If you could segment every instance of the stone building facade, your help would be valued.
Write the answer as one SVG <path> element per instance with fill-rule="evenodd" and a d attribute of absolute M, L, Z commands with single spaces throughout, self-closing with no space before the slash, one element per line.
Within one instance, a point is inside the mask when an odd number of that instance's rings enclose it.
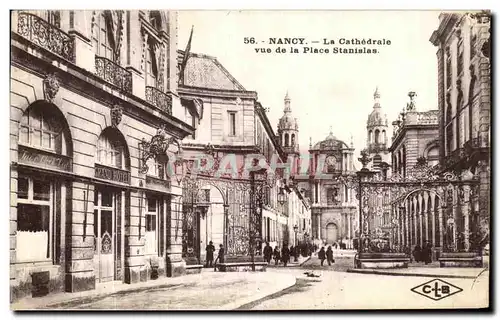
<path fill-rule="evenodd" d="M 343 242 L 350 247 L 355 236 L 358 208 L 354 190 L 349 188 L 337 179 L 328 178 L 327 174 L 336 177 L 340 176 L 347 177 L 355 174 L 355 169 L 353 161 L 354 149 L 352 142 L 350 146 L 338 139 L 331 132 L 325 139 L 309 147 L 309 160 L 307 164 L 307 174 L 299 174 L 294 177 L 298 188 L 307 194 L 311 203 L 312 237 L 329 244 Z"/>
<path fill-rule="evenodd" d="M 439 26 L 432 34 L 430 40 L 437 48 L 438 76 L 439 130 L 440 157 L 439 161 L 444 170 L 451 171 L 458 171 L 469 170 L 474 174 L 480 177 L 479 208 L 474 208 L 471 217 L 475 216 L 474 220 L 469 224 L 475 228 L 470 230 L 474 235 L 486 239 L 483 235 L 489 235 L 490 213 L 490 185 L 491 175 L 490 171 L 491 121 L 491 30 L 491 12 L 471 12 L 466 14 L 458 13 L 442 13 L 440 17 Z M 455 190 L 454 197 L 458 197 Z"/>
<path fill-rule="evenodd" d="M 165 167 L 169 157 L 179 153 L 181 139 L 194 132 L 191 124 L 186 122 L 186 112 L 177 94 L 177 48 L 176 13 L 163 11 L 12 11 L 11 29 L 10 164 L 10 283 L 12 300 L 34 293 L 37 285 L 49 282 L 49 292 L 93 290 L 98 284 L 109 281 L 134 283 L 165 275 L 172 276 L 183 272 L 180 239 L 175 235 L 181 204 L 182 188 L 166 174 Z"/>

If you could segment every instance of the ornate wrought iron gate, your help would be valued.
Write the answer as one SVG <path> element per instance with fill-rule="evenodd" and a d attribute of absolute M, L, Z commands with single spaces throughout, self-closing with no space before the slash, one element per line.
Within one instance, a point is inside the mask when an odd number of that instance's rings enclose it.
<path fill-rule="evenodd" d="M 428 166 L 424 158 L 420 158 L 416 166 L 410 169 L 404 177 L 394 173 L 389 179 L 386 172 L 375 172 L 368 170 L 366 166 L 370 160 L 366 153 L 362 152 L 362 157 L 358 159 L 363 165 L 363 169 L 357 172 L 356 176 L 338 177 L 347 187 L 356 190 L 359 201 L 360 238 L 358 248 L 359 252 L 408 252 L 413 245 L 421 245 L 427 240 L 435 247 L 440 247 L 440 251 L 469 251 L 475 248 L 474 238 L 477 226 L 479 199 L 478 194 L 479 178 L 467 170 L 458 175 L 451 172 L 439 173 L 438 168 Z"/>

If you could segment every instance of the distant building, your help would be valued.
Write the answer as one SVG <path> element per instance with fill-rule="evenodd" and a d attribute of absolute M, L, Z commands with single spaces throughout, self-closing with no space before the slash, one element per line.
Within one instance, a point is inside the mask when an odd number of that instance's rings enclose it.
<path fill-rule="evenodd" d="M 296 175 L 295 180 L 299 189 L 304 189 L 311 202 L 312 234 L 313 238 L 321 240 L 329 244 L 337 243 L 341 241 L 351 246 L 356 231 L 358 209 L 354 190 L 349 189 L 346 185 L 333 179 L 325 179 L 320 174 L 316 175 L 316 170 L 323 168 L 323 173 L 338 176 L 354 175 L 355 171 L 353 159 L 354 153 L 352 142 L 350 146 L 338 139 L 331 132 L 324 140 L 310 146 L 309 151 L 310 157 L 307 175 Z"/>
<path fill-rule="evenodd" d="M 380 101 L 380 94 L 377 86 L 374 95 L 374 101 L 373 110 L 368 117 L 366 129 L 367 131 L 367 151 L 369 156 L 372 160 L 369 165 L 369 169 L 379 171 L 384 167 L 383 163 L 387 166 L 391 166 L 391 160 L 390 153 L 388 149 L 388 126 L 387 115 L 383 113 Z"/>

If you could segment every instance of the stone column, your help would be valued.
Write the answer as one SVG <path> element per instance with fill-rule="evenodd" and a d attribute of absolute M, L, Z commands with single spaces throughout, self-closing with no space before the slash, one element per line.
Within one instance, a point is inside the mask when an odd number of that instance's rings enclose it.
<path fill-rule="evenodd" d="M 430 209 L 429 207 L 430 212 L 431 220 L 432 218 L 431 224 L 432 228 L 431 233 L 431 244 L 432 244 L 434 248 L 437 244 L 435 240 L 436 240 L 436 233 L 435 214 L 435 196 L 436 195 L 432 194 L 430 196 Z"/>
<path fill-rule="evenodd" d="M 318 239 L 322 240 L 321 224 L 321 217 L 320 213 L 317 213 L 317 229 Z"/>
<path fill-rule="evenodd" d="M 417 205 L 418 201 L 416 197 L 413 197 L 413 214 L 414 232 L 414 242 L 415 244 L 419 244 L 419 236 L 418 238 L 419 230 L 418 228 L 419 224 L 419 212 L 417 209 Z"/>
<path fill-rule="evenodd" d="M 87 70 L 93 74 L 95 71 L 95 53 L 92 47 L 91 40 L 91 23 L 93 11 L 87 10 L 72 10 L 70 13 L 72 23 L 69 27 L 68 33 L 74 40 L 75 64 L 79 67 Z"/>
<path fill-rule="evenodd" d="M 185 274 L 185 268 L 186 264 L 182 257 L 182 229 L 183 207 L 182 187 L 172 185 L 172 190 L 170 208 L 170 214 L 167 218 L 167 228 L 166 261 L 167 277 L 173 277 Z"/>
<path fill-rule="evenodd" d="M 445 207 L 441 205 L 438 205 L 438 209 L 439 231 L 440 234 L 439 245 L 441 249 L 441 251 L 444 245 L 444 234 L 443 215 L 443 209 L 447 207 Z"/>
<path fill-rule="evenodd" d="M 352 225 L 351 218 L 351 213 L 349 212 L 346 217 L 347 217 L 348 229 L 348 239 L 350 242 L 351 238 L 351 229 Z"/>
<path fill-rule="evenodd" d="M 429 196 L 427 192 L 424 192 L 423 197 L 423 203 L 422 201 L 423 207 L 422 209 L 424 218 L 424 222 L 425 234 L 424 232 L 425 240 L 424 238 L 425 241 L 430 240 L 429 237 L 429 220 L 428 222 L 429 214 Z"/>
<path fill-rule="evenodd" d="M 469 252 L 470 246 L 470 242 L 469 233 L 470 228 L 469 224 L 470 210 L 470 190 L 471 190 L 469 185 L 464 185 L 463 188 L 463 196 L 461 197 L 462 203 L 462 213 L 464 220 L 464 249 Z"/>

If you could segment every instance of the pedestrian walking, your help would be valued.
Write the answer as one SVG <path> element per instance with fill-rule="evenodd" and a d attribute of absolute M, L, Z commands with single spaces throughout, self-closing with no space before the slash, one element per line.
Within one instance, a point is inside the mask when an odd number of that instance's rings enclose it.
<path fill-rule="evenodd" d="M 273 253 L 274 258 L 275 262 L 275 265 L 279 265 L 279 262 L 281 258 L 280 253 L 280 251 L 278 247 L 276 246 Z"/>
<path fill-rule="evenodd" d="M 326 255 L 324 247 L 322 247 L 318 253 L 318 258 L 319 258 L 321 262 L 321 266 L 323 266 L 324 261 L 326 257 Z"/>
<path fill-rule="evenodd" d="M 413 257 L 414 255 L 415 262 L 421 262 L 421 257 L 422 253 L 421 250 L 422 252 L 420 245 L 417 244 L 414 248 L 413 253 Z"/>
<path fill-rule="evenodd" d="M 286 267 L 290 259 L 290 248 L 289 250 L 288 245 L 284 245 L 281 252 L 282 261 L 283 261 L 285 267 Z"/>
<path fill-rule="evenodd" d="M 430 241 L 426 241 L 423 247 L 422 254 L 423 261 L 424 261 L 426 265 L 432 262 L 432 243 L 431 245 Z"/>
<path fill-rule="evenodd" d="M 267 263 L 270 264 L 271 259 L 273 251 L 270 245 L 269 246 L 269 242 L 266 242 L 266 245 L 264 249 L 264 258 Z"/>
<path fill-rule="evenodd" d="M 296 255 L 295 254 L 296 247 L 293 246 L 293 244 L 290 248 L 290 251 L 289 262 L 291 262 L 291 258 Z"/>
<path fill-rule="evenodd" d="M 212 267 L 214 258 L 215 246 L 214 246 L 212 241 L 210 241 L 206 248 L 206 267 Z"/>
<path fill-rule="evenodd" d="M 327 260 L 329 266 L 331 266 L 331 263 L 334 262 L 333 255 L 333 251 L 331 246 L 329 246 L 326 252 L 326 256 Z"/>
<path fill-rule="evenodd" d="M 214 271 L 216 270 L 217 262 L 222 263 L 224 263 L 224 249 L 222 244 L 220 244 L 219 252 L 214 264 Z"/>

